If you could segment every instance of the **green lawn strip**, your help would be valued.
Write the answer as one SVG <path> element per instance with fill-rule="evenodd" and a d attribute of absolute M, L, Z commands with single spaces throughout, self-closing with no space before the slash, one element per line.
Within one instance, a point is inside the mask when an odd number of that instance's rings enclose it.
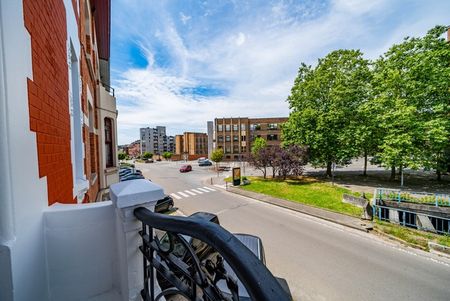
<path fill-rule="evenodd" d="M 413 229 L 398 225 L 386 222 L 375 219 L 374 227 L 379 231 L 386 233 L 402 240 L 408 243 L 420 246 L 426 250 L 429 250 L 428 245 L 429 241 L 437 243 L 446 246 L 450 247 L 450 236 L 446 235 L 440 235 L 429 232 L 422 231 Z"/>
<path fill-rule="evenodd" d="M 355 195 L 355 193 L 347 189 L 328 183 L 305 177 L 300 179 L 290 180 L 265 179 L 258 177 L 249 177 L 251 184 L 245 186 L 241 186 L 242 189 L 260 193 L 283 199 L 301 203 L 330 210 L 335 212 L 347 214 L 353 216 L 360 217 L 363 209 L 341 201 L 344 193 Z"/>

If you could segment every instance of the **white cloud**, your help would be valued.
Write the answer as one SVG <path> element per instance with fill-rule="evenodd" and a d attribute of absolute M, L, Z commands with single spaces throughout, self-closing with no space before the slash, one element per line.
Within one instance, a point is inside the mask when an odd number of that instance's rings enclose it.
<path fill-rule="evenodd" d="M 313 19 L 299 20 L 293 18 L 289 8 L 282 3 L 264 11 L 256 11 L 254 16 L 237 20 L 233 26 L 224 28 L 216 35 L 205 40 L 204 32 L 197 35 L 193 32 L 181 34 L 170 18 L 165 15 L 151 33 L 153 39 L 156 31 L 169 50 L 172 63 L 170 67 L 157 67 L 149 31 L 140 33 L 140 47 L 150 63 L 146 69 L 128 69 L 115 82 L 118 100 L 119 118 L 119 143 L 127 143 L 137 139 L 139 127 L 146 126 L 167 125 L 169 133 L 174 134 L 189 130 L 206 131 L 206 121 L 215 117 L 234 116 L 287 116 L 289 112 L 286 100 L 301 62 L 313 64 L 328 52 L 338 48 L 360 48 L 372 58 L 377 57 L 393 43 L 398 42 L 406 35 L 418 35 L 440 22 L 450 23 L 445 12 L 450 11 L 450 4 L 443 9 L 440 1 L 431 5 L 419 1 L 410 3 L 411 11 L 398 20 L 393 17 L 409 8 L 404 4 L 393 4 L 389 1 L 335 0 L 326 13 Z M 202 97 L 181 93 L 186 88 L 192 88 L 210 82 L 228 92 L 225 96 Z M 192 26 L 198 19 L 179 13 L 181 23 Z M 301 14 L 308 16 L 315 13 L 302 9 Z M 147 12 L 137 18 L 149 18 Z"/>
<path fill-rule="evenodd" d="M 190 19 L 191 19 L 191 16 L 186 15 L 182 12 L 180 12 L 180 19 L 185 26 Z"/>

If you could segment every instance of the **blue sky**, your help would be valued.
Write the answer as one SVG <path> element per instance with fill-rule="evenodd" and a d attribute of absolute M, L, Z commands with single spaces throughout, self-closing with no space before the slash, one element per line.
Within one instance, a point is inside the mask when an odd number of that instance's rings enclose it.
<path fill-rule="evenodd" d="M 286 100 L 301 62 L 314 65 L 319 58 L 336 49 L 343 48 L 361 49 L 367 58 L 374 59 L 384 52 L 394 43 L 398 43 L 406 36 L 420 36 L 435 25 L 450 25 L 450 0 L 432 1 L 372 0 L 282 1 L 211 0 L 207 1 L 181 0 L 112 0 L 111 71 L 112 84 L 116 90 L 118 109 L 119 145 L 139 139 L 139 127 L 165 125 L 169 134 L 177 134 L 186 131 L 206 131 L 206 121 L 216 117 L 247 116 L 251 117 L 274 116 L 288 116 L 289 110 Z"/>

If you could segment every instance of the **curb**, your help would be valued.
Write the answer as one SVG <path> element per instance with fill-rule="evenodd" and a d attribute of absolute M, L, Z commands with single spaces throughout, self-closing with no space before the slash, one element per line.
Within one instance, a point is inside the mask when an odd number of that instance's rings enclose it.
<path fill-rule="evenodd" d="M 355 225 L 335 220 L 336 219 L 329 218 L 322 215 L 309 212 L 287 206 L 267 200 L 259 199 L 254 196 L 245 194 L 246 193 L 241 193 L 242 191 L 238 188 L 233 188 L 229 187 L 226 191 L 236 194 L 254 199 L 262 202 L 280 207 L 301 213 L 318 218 L 337 224 L 358 230 L 364 232 L 368 233 L 369 229 L 367 228 L 359 227 Z M 325 210 L 326 209 L 317 208 L 303 204 L 302 205 L 317 209 Z M 339 214 L 340 213 L 331 212 L 335 214 Z M 259 193 L 252 192 L 251 193 L 257 194 Z M 289 202 L 291 201 L 283 200 Z M 348 215 L 344 216 L 348 217 Z"/>
<path fill-rule="evenodd" d="M 416 244 L 410 243 L 399 238 L 389 234 L 381 231 L 375 228 L 372 230 L 381 236 L 384 236 L 391 240 L 393 240 L 402 244 L 406 246 L 411 247 L 422 250 L 428 252 L 428 250 L 424 247 Z"/>

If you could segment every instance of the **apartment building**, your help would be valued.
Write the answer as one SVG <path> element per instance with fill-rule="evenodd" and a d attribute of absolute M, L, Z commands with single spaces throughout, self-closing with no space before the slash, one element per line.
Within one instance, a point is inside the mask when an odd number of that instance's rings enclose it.
<path fill-rule="evenodd" d="M 0 179 L 0 280 L 0 300 L 41 300 L 58 299 L 49 295 L 48 289 L 50 280 L 47 276 L 45 254 L 55 250 L 45 246 L 43 214 L 61 205 L 93 202 L 101 195 L 99 191 L 118 181 L 116 102 L 109 80 L 110 38 L 110 0 L 50 0 L 46 1 L 24 0 L 16 1 L 0 0 L 0 164 L 5 169 Z"/>
<path fill-rule="evenodd" d="M 140 148 L 141 142 L 140 140 L 137 140 L 127 145 L 123 145 L 122 147 L 122 151 L 127 155 L 131 157 L 135 158 L 141 154 Z M 121 146 L 120 145 L 119 148 L 119 152 L 121 148 Z"/>
<path fill-rule="evenodd" d="M 146 152 L 150 152 L 156 155 L 161 155 L 165 152 L 174 152 L 174 137 L 166 135 L 166 126 L 158 126 L 154 128 L 149 127 L 140 129 L 140 139 L 141 143 L 140 148 L 141 154 Z"/>
<path fill-rule="evenodd" d="M 215 118 L 213 127 L 209 121 L 208 124 L 208 131 L 209 143 L 213 145 L 213 149 L 224 149 L 224 161 L 240 160 L 244 160 L 250 155 L 252 142 L 256 137 L 260 137 L 264 138 L 269 146 L 281 145 L 281 125 L 289 119 L 283 117 L 277 118 L 257 118 L 239 117 L 237 118 Z"/>
<path fill-rule="evenodd" d="M 185 132 L 183 135 L 175 135 L 175 154 L 178 159 L 178 155 L 182 159 L 191 160 L 195 160 L 201 157 L 208 157 L 208 137 L 206 133 Z"/>

